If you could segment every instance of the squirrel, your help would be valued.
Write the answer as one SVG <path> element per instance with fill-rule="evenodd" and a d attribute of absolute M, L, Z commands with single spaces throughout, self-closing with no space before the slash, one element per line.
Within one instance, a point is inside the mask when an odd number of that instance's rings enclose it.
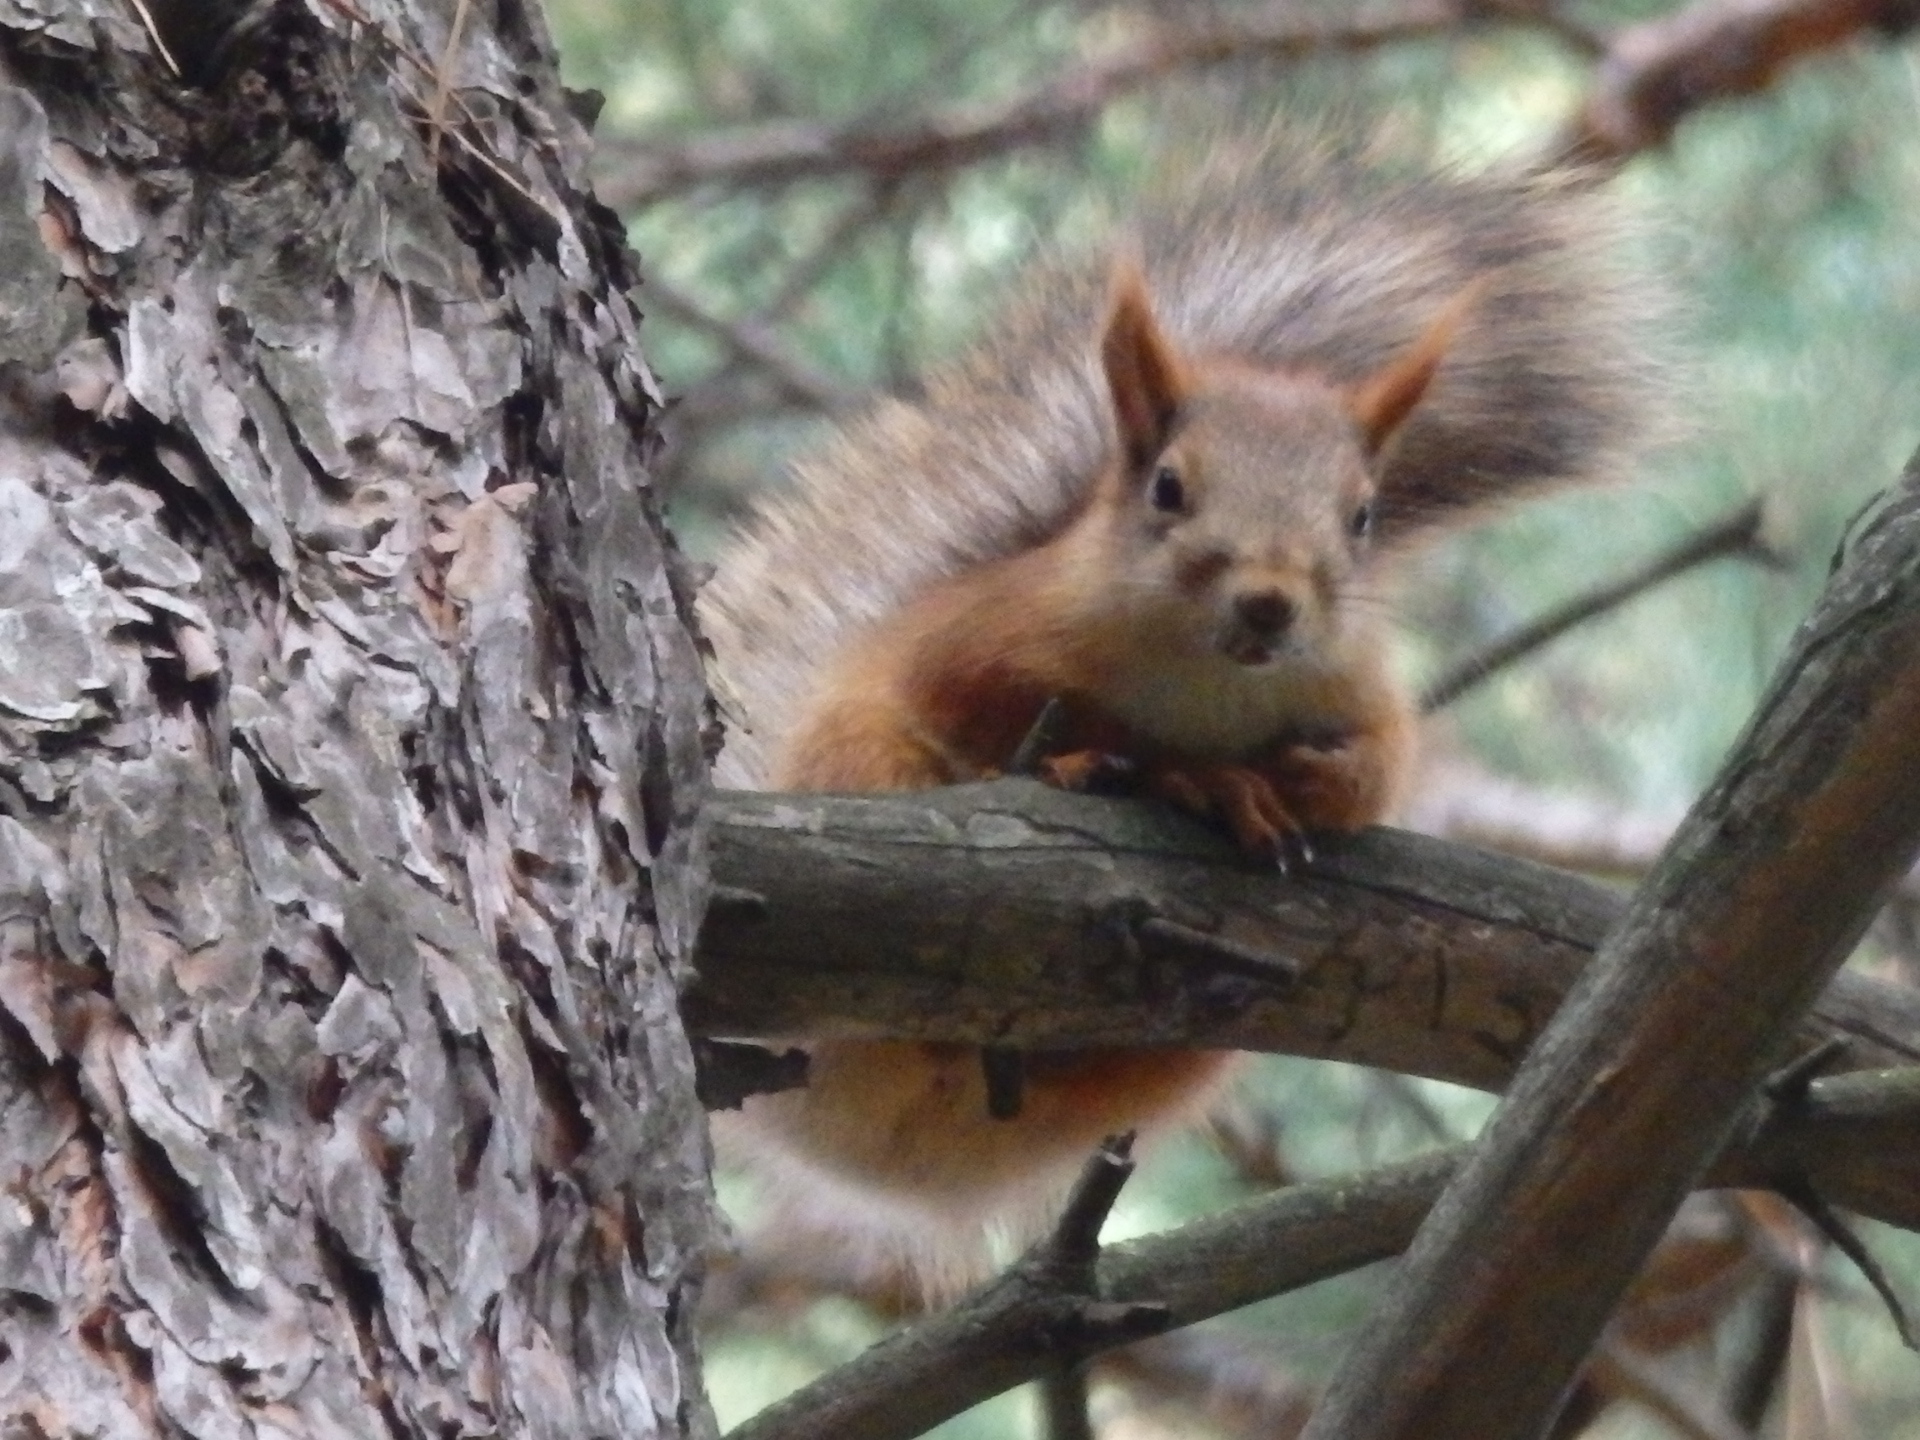
<path fill-rule="evenodd" d="M 1315 831 L 1351 831 L 1389 817 L 1411 766 L 1415 710 L 1390 668 L 1380 588 L 1396 554 L 1493 502 L 1622 473 L 1649 432 L 1658 389 L 1645 340 L 1658 295 L 1623 262 L 1613 205 L 1580 177 L 1405 173 L 1329 144 L 1270 137 L 1219 143 L 1092 256 L 1044 263 L 976 348 L 929 378 L 923 399 L 882 401 L 798 465 L 795 486 L 766 501 L 719 563 L 700 603 L 723 691 L 753 727 L 726 740 L 715 779 L 732 787 L 854 792 L 933 787 L 999 773 L 1050 699 L 1064 704 L 1064 734 L 1048 773 L 1071 785 L 1120 758 L 1149 792 L 1221 820 L 1246 850 L 1284 865 Z M 994 1228 L 1034 1228 L 1103 1136 L 1162 1131 L 1201 1114 L 1231 1073 L 1232 1055 L 1169 1049 L 1030 1054 L 1017 1115 L 990 1115 L 980 1051 L 963 1045 L 817 1041 L 806 1089 L 751 1099 L 722 1142 L 775 1182 L 788 1208 L 871 1263 L 905 1264 L 935 1290 L 979 1278 Z"/>

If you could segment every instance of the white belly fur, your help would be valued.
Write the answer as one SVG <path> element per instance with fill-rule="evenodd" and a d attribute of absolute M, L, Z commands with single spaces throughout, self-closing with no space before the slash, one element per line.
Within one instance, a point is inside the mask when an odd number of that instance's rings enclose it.
<path fill-rule="evenodd" d="M 1243 756 L 1288 733 L 1344 732 L 1353 729 L 1362 710 L 1362 690 L 1385 679 L 1344 657 L 1339 663 L 1284 652 L 1262 666 L 1246 666 L 1217 654 L 1182 659 L 1119 677 L 1101 699 L 1117 718 L 1141 735 L 1195 756 L 1229 759 Z"/>

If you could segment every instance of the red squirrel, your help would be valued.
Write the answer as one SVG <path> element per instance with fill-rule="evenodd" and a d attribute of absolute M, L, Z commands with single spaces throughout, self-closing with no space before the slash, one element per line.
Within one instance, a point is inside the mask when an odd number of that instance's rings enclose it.
<path fill-rule="evenodd" d="M 1392 674 L 1379 590 L 1383 561 L 1399 542 L 1482 503 L 1547 483 L 1593 478 L 1622 464 L 1651 405 L 1630 337 L 1638 294 L 1605 259 L 1601 202 L 1560 182 L 1421 177 L 1388 183 L 1329 155 L 1255 150 L 1216 158 L 1094 270 L 1045 271 L 999 332 L 931 384 L 923 404 L 884 404 L 802 468 L 800 489 L 765 506 L 702 600 L 724 687 L 760 733 L 729 744 L 720 779 L 775 789 L 860 792 L 937 786 L 999 773 L 1050 698 L 1064 703 L 1064 739 L 1050 772 L 1069 784 L 1110 756 L 1130 762 L 1147 791 L 1222 821 L 1246 850 L 1283 863 L 1313 831 L 1351 831 L 1387 817 L 1410 768 L 1415 714 Z M 1203 1110 L 1231 1069 L 1229 1054 L 1172 1050 L 1096 1050 L 1028 1056 L 1018 1115 L 991 1117 L 979 1051 L 958 1044 L 817 1042 L 806 1089 L 750 1101 L 725 1147 L 765 1174 L 809 1223 L 878 1258 L 907 1260 L 934 1289 L 978 1276 L 992 1227 L 1031 1228 L 1104 1135 L 1162 1130 Z"/>

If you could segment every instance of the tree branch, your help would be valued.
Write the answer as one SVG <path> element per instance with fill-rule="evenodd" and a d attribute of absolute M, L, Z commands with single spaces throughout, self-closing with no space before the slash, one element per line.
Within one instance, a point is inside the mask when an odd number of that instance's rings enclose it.
<path fill-rule="evenodd" d="M 1284 1 L 1262 12 L 1185 29 L 1166 28 L 1003 102 L 957 105 L 904 123 L 783 121 L 694 136 L 678 143 L 602 141 L 598 190 L 603 201 L 623 211 L 702 184 L 767 185 L 855 172 L 885 180 L 965 165 L 1077 134 L 1108 104 L 1178 71 L 1255 58 L 1289 58 L 1324 49 L 1361 50 L 1459 27 L 1471 18 L 1475 7 L 1446 0 L 1418 0 L 1331 23 Z"/>
<path fill-rule="evenodd" d="M 1472 1147 L 1457 1145 L 1361 1175 L 1294 1185 L 1168 1232 L 1105 1248 L 1092 1292 L 1111 1306 L 1162 1305 L 1168 1328 L 1186 1326 L 1396 1255 L 1411 1241 L 1423 1218 Z M 1060 1362 L 1060 1351 L 1015 1343 L 1043 1307 L 1083 1303 L 1086 1292 L 1035 1292 L 1032 1271 L 1000 1277 L 962 1304 L 911 1326 L 741 1425 L 728 1440 L 905 1439 L 1017 1384 L 1039 1378 Z M 1856 1074 L 1815 1082 L 1802 1106 L 1772 1114 L 1747 1143 L 1727 1154 L 1704 1180 L 1711 1185 L 1759 1186 L 1787 1174 L 1804 1175 L 1823 1192 L 1838 1172 L 1892 1162 L 1872 1188 L 1898 1201 L 1887 1211 L 1895 1223 L 1920 1229 L 1920 1073 L 1919 1069 L 1892 1074 Z M 1120 1339 L 1108 1335 L 1076 1353 L 1085 1356 Z"/>
<path fill-rule="evenodd" d="M 695 300 L 655 275 L 647 276 L 641 294 L 641 302 L 651 301 L 672 318 L 713 338 L 732 355 L 763 373 L 783 395 L 801 404 L 829 411 L 849 403 L 857 395 L 792 355 L 778 335 L 756 321 L 730 322 L 707 311 Z"/>
<path fill-rule="evenodd" d="M 783 121 L 697 135 L 676 143 L 602 139 L 598 191 L 605 201 L 622 211 L 703 184 L 761 185 L 855 173 L 886 180 L 966 165 L 1077 134 L 1108 104 L 1177 72 L 1251 58 L 1293 58 L 1319 49 L 1362 50 L 1434 34 L 1489 18 L 1547 28 L 1590 54 L 1593 37 L 1527 5 L 1492 6 L 1425 0 L 1330 25 L 1285 2 L 1257 15 L 1185 29 L 1161 30 L 1006 101 L 952 106 L 904 123 Z M 1551 148 L 1552 163 L 1614 164 L 1663 142 L 1685 115 L 1709 102 L 1763 89 L 1791 62 L 1869 31 L 1892 38 L 1920 19 L 1911 0 L 1706 0 L 1678 13 L 1628 28 L 1608 46 L 1590 99 Z"/>
<path fill-rule="evenodd" d="M 1587 1354 L 1614 1305 L 1819 992 L 1920 848 L 1920 458 L 1851 540 L 1831 581 L 1718 779 L 1698 801 L 1587 973 L 1528 1056 L 1505 1101 L 1406 1260 L 1374 1326 L 1364 1332 L 1306 1433 L 1321 1440 L 1499 1440 L 1533 1435 Z M 1494 1377 L 1480 1361 L 1497 1344 L 1504 1361 Z"/>
<path fill-rule="evenodd" d="M 1870 31 L 1892 39 L 1920 22 L 1920 8 L 1910 0 L 1701 0 L 1683 10 L 1627 28 L 1616 37 L 1599 68 L 1592 94 L 1552 148 L 1553 164 L 1581 163 L 1613 166 L 1641 151 L 1663 144 L 1683 118 L 1708 102 L 1763 90 L 1791 63 Z"/>
<path fill-rule="evenodd" d="M 730 1433 L 736 1440 L 894 1440 L 920 1432 L 996 1393 L 1078 1363 L 1085 1356 L 1159 1332 L 1168 1324 L 1167 1307 L 1151 1299 L 1116 1301 L 1106 1296 L 1097 1282 L 1098 1232 L 1132 1167 L 1125 1142 L 1110 1142 L 1090 1162 L 1054 1231 L 1000 1277 L 929 1324 L 902 1331 L 816 1383 L 774 1404 Z"/>
<path fill-rule="evenodd" d="M 1264 1051 L 1341 1060 L 1499 1090 L 1625 908 L 1617 895 L 1569 875 L 1421 836 L 1382 829 L 1319 845 L 1317 859 L 1288 880 L 1246 860 L 1218 833 L 1164 806 L 1067 794 L 1027 780 L 894 795 L 846 796 L 719 793 L 706 809 L 712 873 L 723 890 L 701 932 L 697 980 L 683 997 L 683 1014 L 695 1034 L 732 1037 L 890 1037 L 1036 1048 L 1157 1044 Z M 1901 988 L 1843 974 L 1829 988 L 1800 1037 L 1805 1046 L 1837 1034 L 1850 1040 L 1848 1066 L 1886 1066 L 1920 1059 L 1920 998 Z M 1158 920 L 1217 941 L 1219 955 L 1171 939 Z M 1270 956 L 1270 974 L 1249 962 Z"/>
<path fill-rule="evenodd" d="M 1457 664 L 1430 685 L 1420 699 L 1423 713 L 1432 713 L 1576 627 L 1625 604 L 1661 584 L 1703 564 L 1722 557 L 1744 558 L 1781 569 L 1784 561 L 1765 540 L 1765 503 L 1756 497 L 1719 520 L 1686 537 L 1616 580 L 1599 586 L 1539 616 L 1516 631 Z"/>

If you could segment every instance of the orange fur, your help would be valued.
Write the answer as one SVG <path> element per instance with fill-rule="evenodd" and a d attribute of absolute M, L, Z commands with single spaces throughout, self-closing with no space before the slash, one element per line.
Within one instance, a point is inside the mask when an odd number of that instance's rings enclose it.
<path fill-rule="evenodd" d="M 1183 157 L 1102 246 L 1041 262 L 969 351 L 926 375 L 912 397 L 876 401 L 796 461 L 795 483 L 761 499 L 698 601 L 735 724 L 715 765 L 719 783 L 750 788 L 899 789 L 989 775 L 1003 767 L 1047 698 L 1062 696 L 1070 723 L 1049 772 L 1071 785 L 1126 757 L 1149 791 L 1218 818 L 1251 853 L 1288 855 L 1295 832 L 1358 827 L 1388 813 L 1408 764 L 1412 712 L 1388 672 L 1375 589 L 1392 553 L 1460 520 L 1548 489 L 1628 475 L 1671 403 L 1659 290 L 1624 265 L 1615 203 L 1582 180 L 1383 171 L 1348 137 L 1286 132 L 1219 136 Z M 1029 1057 L 1025 1110 L 1013 1121 L 990 1120 L 978 1054 L 959 1046 L 819 1044 L 812 1092 L 759 1098 L 720 1124 L 725 1148 L 760 1172 L 775 1204 L 848 1257 L 907 1264 L 936 1286 L 977 1274 L 987 1229 L 1036 1223 L 1105 1129 L 1173 1126 L 1206 1104 L 1226 1067 L 1221 1057 L 1152 1052 Z"/>
<path fill-rule="evenodd" d="M 949 783 L 997 774 L 1051 697 L 1064 702 L 1067 722 L 1054 777 L 1072 779 L 1109 754 L 1133 762 L 1153 793 L 1224 821 L 1247 851 L 1273 858 L 1301 831 L 1360 828 L 1386 815 L 1409 763 L 1412 711 L 1386 672 L 1383 639 L 1343 596 L 1358 545 L 1351 515 L 1372 496 L 1368 462 L 1417 404 L 1442 355 L 1432 332 L 1361 385 L 1341 388 L 1312 375 L 1179 357 L 1156 327 L 1139 275 L 1121 270 L 1102 348 L 1119 444 L 1087 508 L 1050 542 L 955 574 L 877 624 L 826 670 L 775 762 L 771 783 L 792 790 L 887 790 Z M 817 1045 L 809 1088 L 749 1107 L 767 1141 L 853 1193 L 882 1192 L 954 1256 L 953 1232 L 1042 1204 L 1106 1134 L 1178 1123 L 1206 1102 L 1228 1072 L 1231 1055 L 1163 1050 L 1094 1051 L 1029 1058 L 1020 1113 L 1009 1120 L 989 1116 L 979 1051 L 954 1045 L 836 1042 Z M 1287 617 L 1272 634 L 1245 619 L 1250 613 Z M 1167 554 L 1192 530 L 1191 553 Z M 1370 430 L 1353 419 L 1356 404 L 1367 406 Z"/>

